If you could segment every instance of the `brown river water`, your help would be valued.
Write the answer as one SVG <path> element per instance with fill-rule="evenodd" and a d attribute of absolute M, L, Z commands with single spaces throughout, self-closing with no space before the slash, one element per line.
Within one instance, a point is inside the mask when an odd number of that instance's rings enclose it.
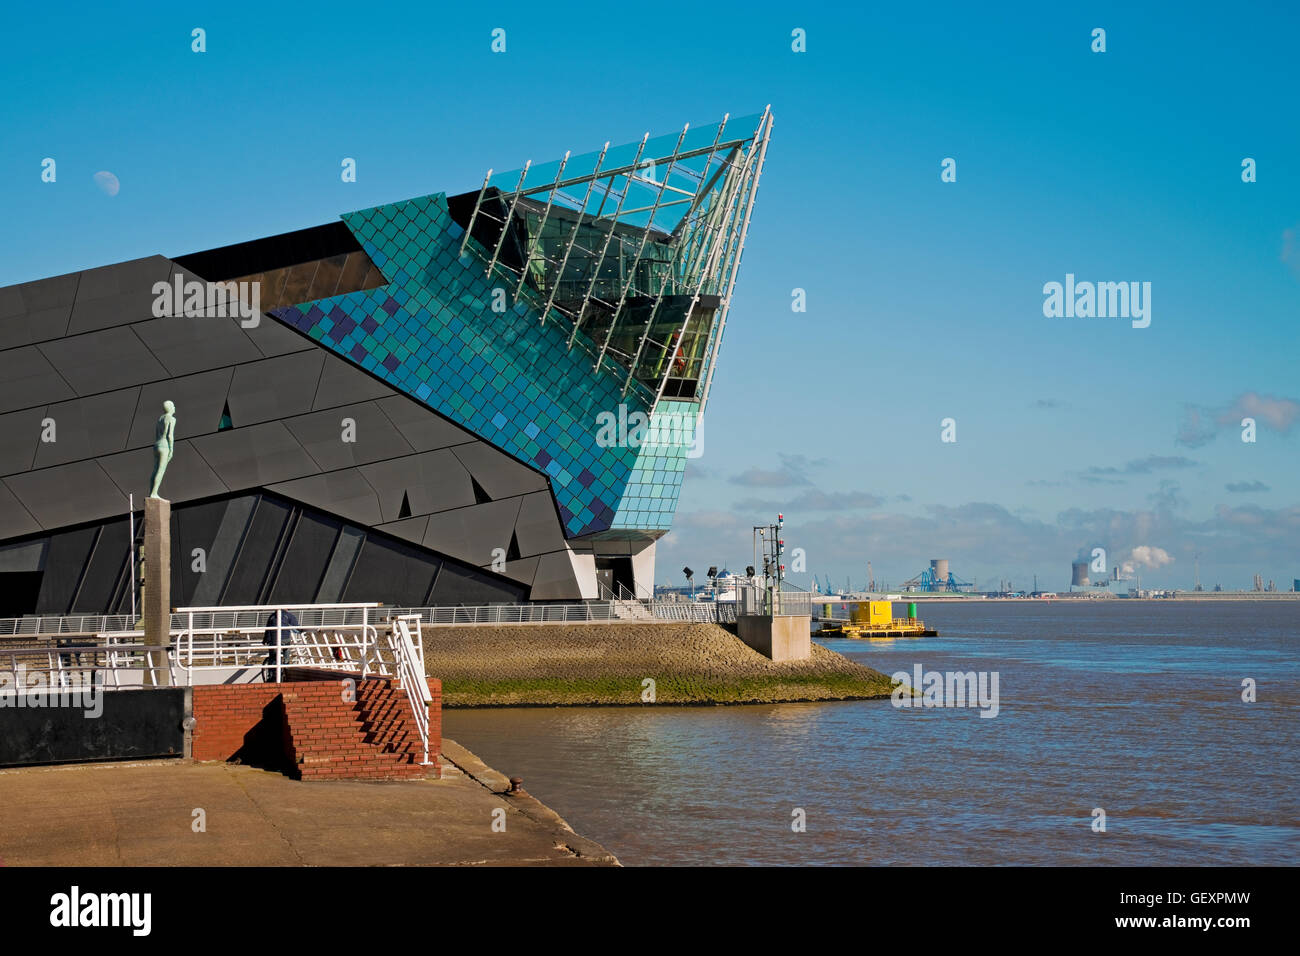
<path fill-rule="evenodd" d="M 722 707 L 526 708 L 445 711 L 443 730 L 563 815 L 576 831 L 603 844 L 626 865 L 957 864 L 1169 865 L 1300 864 L 1300 602 L 1004 602 L 924 605 L 922 617 L 941 632 L 936 638 L 865 641 L 827 639 L 825 645 L 880 671 L 982 673 L 989 703 L 995 674 L 998 708 L 929 707 L 897 708 L 889 700 Z M 1255 702 L 1243 702 L 1243 680 L 1255 681 Z"/>

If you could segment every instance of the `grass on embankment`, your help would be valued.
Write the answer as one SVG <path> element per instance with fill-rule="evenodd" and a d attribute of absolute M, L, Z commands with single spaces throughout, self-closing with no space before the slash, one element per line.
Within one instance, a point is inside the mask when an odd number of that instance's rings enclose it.
<path fill-rule="evenodd" d="M 808 661 L 773 663 L 717 624 L 658 622 L 453 627 L 424 627 L 423 632 L 427 672 L 443 681 L 443 705 L 449 707 L 547 705 L 642 705 L 646 677 L 654 680 L 655 704 L 713 704 L 877 698 L 890 696 L 890 678 L 814 643 Z"/>

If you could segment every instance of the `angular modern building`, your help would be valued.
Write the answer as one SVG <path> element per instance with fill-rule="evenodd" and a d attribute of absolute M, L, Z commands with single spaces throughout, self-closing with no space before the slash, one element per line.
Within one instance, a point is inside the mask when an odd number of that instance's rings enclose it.
<path fill-rule="evenodd" d="M 175 258 L 152 257 L 0 289 L 0 615 L 122 612 L 131 606 L 129 497 L 141 512 L 154 460 L 155 427 L 165 399 L 176 405 L 175 450 L 160 493 L 172 502 L 172 598 L 175 605 L 378 601 L 401 606 L 586 599 L 652 588 L 655 541 L 668 530 L 709 392 L 772 124 L 768 112 L 495 175 L 462 195 L 434 194 L 342 215 L 342 221 Z"/>

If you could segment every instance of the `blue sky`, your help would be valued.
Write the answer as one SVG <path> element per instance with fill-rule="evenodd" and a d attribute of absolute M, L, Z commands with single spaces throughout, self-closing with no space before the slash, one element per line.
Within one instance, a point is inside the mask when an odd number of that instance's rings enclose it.
<path fill-rule="evenodd" d="M 1100 545 L 1121 560 L 1134 548 L 1161 549 L 1172 560 L 1143 568 L 1143 583 L 1189 586 L 1196 551 L 1203 582 L 1243 587 L 1256 570 L 1283 583 L 1300 576 L 1300 335 L 1300 149 L 1295 62 L 1300 13 L 1277 4 L 1185 5 L 1150 11 L 1115 3 L 990 9 L 930 4 L 905 12 L 762 3 L 735 8 L 695 4 L 454 7 L 316 3 L 298 13 L 263 4 L 16 9 L 0 38 L 0 202 L 5 212 L 0 285 L 156 253 L 176 255 L 329 221 L 344 212 L 431 192 L 476 189 L 485 171 L 542 161 L 771 106 L 777 118 L 705 425 L 704 456 L 692 464 L 673 531 L 661 544 L 658 580 L 679 579 L 678 567 L 748 563 L 751 526 L 784 509 L 790 545 L 804 547 L 811 572 L 861 582 L 869 558 L 878 579 L 897 583 L 943 555 L 963 577 L 1064 587 L 1075 552 Z M 1042 285 L 1070 273 L 1082 280 L 1151 282 L 1151 327 L 1134 330 L 1126 320 L 1044 318 Z M 119 177 L 121 192 L 105 196 L 91 177 L 103 169 Z M 1239 441 L 1243 409 L 1259 421 L 1256 443 Z M 358 182 L 340 182 L 342 157 L 358 160 Z M 42 158 L 58 160 L 58 182 L 40 182 Z M 190 52 L 192 28 L 207 30 L 207 53 Z M 940 442 L 940 420 L 957 420 L 957 442 Z M 1241 182 L 1242 158 L 1257 160 L 1258 182 Z M 944 157 L 957 160 L 957 182 L 939 181 Z M 506 29 L 507 53 L 489 51 L 495 27 Z M 791 52 L 792 29 L 807 31 L 807 53 Z M 791 312 L 792 289 L 806 290 L 808 312 Z M 1091 52 L 1093 28 L 1106 29 L 1106 53 Z"/>

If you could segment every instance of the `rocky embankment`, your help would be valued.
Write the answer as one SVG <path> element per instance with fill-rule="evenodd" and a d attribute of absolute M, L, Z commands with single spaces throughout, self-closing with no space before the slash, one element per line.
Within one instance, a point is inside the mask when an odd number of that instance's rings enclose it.
<path fill-rule="evenodd" d="M 715 624 L 675 622 L 615 623 L 424 627 L 423 637 L 428 674 L 443 681 L 443 704 L 447 707 L 553 705 L 646 705 L 647 679 L 653 680 L 654 704 L 718 704 L 877 698 L 890 696 L 890 678 L 814 643 L 807 661 L 775 663 L 745 645 L 730 632 Z"/>

